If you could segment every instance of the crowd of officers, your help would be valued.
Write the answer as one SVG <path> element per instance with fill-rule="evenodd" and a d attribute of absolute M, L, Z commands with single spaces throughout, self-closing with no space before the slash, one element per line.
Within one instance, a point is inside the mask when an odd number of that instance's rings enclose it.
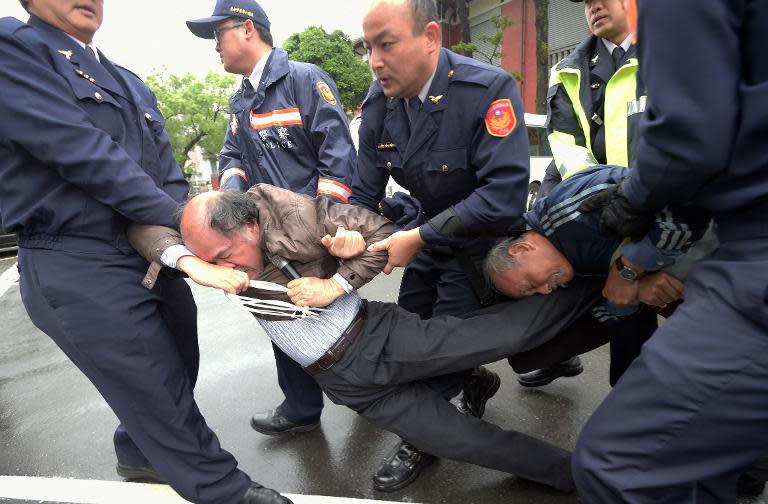
<path fill-rule="evenodd" d="M 768 5 L 757 0 L 624 0 L 582 0 L 591 35 L 550 71 L 547 126 L 553 159 L 540 197 L 576 172 L 604 163 L 628 168 L 627 178 L 601 196 L 603 229 L 633 237 L 638 217 L 673 203 L 692 205 L 715 220 L 721 246 L 697 265 L 686 282 L 685 301 L 659 330 L 655 311 L 647 309 L 626 324 L 617 323 L 611 345 L 610 394 L 584 427 L 572 459 L 574 479 L 583 502 L 735 502 L 737 488 L 760 493 L 764 485 L 755 465 L 768 451 L 768 364 L 763 357 L 768 343 L 768 151 L 768 64 L 761 51 L 767 43 Z M 187 185 L 174 159 L 155 97 L 138 77 L 113 62 L 92 43 L 102 19 L 103 0 L 20 0 L 31 16 L 27 23 L 11 18 L 0 19 L 0 113 L 0 177 L 10 181 L 0 187 L 3 227 L 18 233 L 22 299 L 31 318 L 92 381 L 121 421 L 113 437 L 121 477 L 167 482 L 187 500 L 199 503 L 270 503 L 288 500 L 250 480 L 204 422 L 193 396 L 199 361 L 196 308 L 187 283 L 166 270 L 152 290 L 142 285 L 147 264 L 129 245 L 125 231 L 132 222 L 177 227 L 176 208 L 187 197 Z M 379 211 L 390 176 L 419 202 L 424 223 L 397 231 L 382 243 L 390 258 L 384 271 L 405 267 L 397 304 L 425 319 L 442 314 L 462 315 L 493 301 L 481 265 L 500 232 L 519 226 L 527 196 L 529 161 L 522 100 L 510 73 L 444 50 L 435 0 L 378 0 L 363 18 L 364 42 L 375 79 L 366 97 L 354 143 L 334 81 L 320 67 L 293 61 L 273 44 L 268 15 L 255 0 L 217 0 L 212 16 L 186 22 L 193 35 L 214 41 L 225 70 L 244 77 L 230 104 L 230 119 L 219 163 L 221 190 L 242 191 L 259 182 Z M 274 346 L 278 380 L 285 401 L 251 419 L 252 428 L 268 436 L 309 431 L 319 426 L 324 401 L 320 387 L 303 368 Z M 372 476 L 377 491 L 399 490 L 412 482 L 435 457 L 402 440 Z M 522 385 L 539 386 L 582 371 L 577 355 L 518 377 Z M 493 379 L 491 371 L 480 368 L 456 375 L 444 398 L 456 396 L 468 380 Z M 194 258 L 164 258 L 182 271 Z"/>

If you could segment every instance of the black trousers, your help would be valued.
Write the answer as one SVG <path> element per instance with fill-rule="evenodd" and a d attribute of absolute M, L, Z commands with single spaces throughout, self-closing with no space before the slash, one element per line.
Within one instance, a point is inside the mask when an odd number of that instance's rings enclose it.
<path fill-rule="evenodd" d="M 442 396 L 437 377 L 479 366 L 540 345 L 561 332 L 599 300 L 603 279 L 579 278 L 568 288 L 546 296 L 537 296 L 514 302 L 505 302 L 483 309 L 464 317 L 440 316 L 425 320 L 392 304 L 368 302 L 368 315 L 363 333 L 330 369 L 314 376 L 333 403 L 348 406 L 380 427 L 395 433 L 427 452 L 437 456 L 463 461 L 511 473 L 565 491 L 573 490 L 569 452 L 546 442 L 512 430 L 504 430 L 495 425 L 461 413 Z"/>

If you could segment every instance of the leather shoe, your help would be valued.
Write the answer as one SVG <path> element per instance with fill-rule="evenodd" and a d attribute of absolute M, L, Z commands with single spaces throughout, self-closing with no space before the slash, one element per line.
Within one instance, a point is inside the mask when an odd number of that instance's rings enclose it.
<path fill-rule="evenodd" d="M 278 409 L 276 409 L 254 415 L 250 421 L 250 424 L 253 429 L 263 434 L 273 436 L 279 436 L 294 433 L 298 433 L 311 431 L 315 429 L 320 425 L 319 421 L 312 423 L 305 424 L 295 423 L 286 418 Z"/>
<path fill-rule="evenodd" d="M 116 467 L 116 473 L 126 481 L 156 483 L 165 484 L 168 482 L 151 466 L 131 466 L 118 463 Z"/>
<path fill-rule="evenodd" d="M 238 502 L 238 504 L 294 504 L 291 500 L 274 490 L 264 487 L 258 483 L 252 482 L 250 487 L 244 495 Z"/>
<path fill-rule="evenodd" d="M 481 366 L 473 370 L 464 380 L 462 387 L 462 394 L 459 402 L 458 409 L 463 412 L 478 418 L 482 418 L 484 414 L 487 401 L 496 394 L 500 386 L 500 377 L 495 373 Z"/>
<path fill-rule="evenodd" d="M 569 359 L 545 368 L 518 375 L 518 380 L 519 384 L 525 387 L 540 387 L 548 384 L 560 377 L 571 377 L 579 375 L 583 372 L 583 367 L 580 359 L 577 355 Z"/>
<path fill-rule="evenodd" d="M 737 480 L 737 496 L 758 496 L 762 494 L 764 490 L 766 482 L 755 478 L 746 473 L 742 473 Z"/>
<path fill-rule="evenodd" d="M 405 441 L 401 442 L 386 459 L 384 463 L 373 476 L 373 485 L 376 490 L 385 492 L 389 492 L 399 490 L 407 486 L 414 481 L 425 468 L 436 460 L 436 457 L 423 452 Z"/>

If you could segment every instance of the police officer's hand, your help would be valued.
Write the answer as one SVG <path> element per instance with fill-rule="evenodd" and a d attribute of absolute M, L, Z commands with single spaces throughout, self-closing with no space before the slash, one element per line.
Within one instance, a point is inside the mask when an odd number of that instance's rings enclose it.
<path fill-rule="evenodd" d="M 629 281 L 621 277 L 615 265 L 612 264 L 602 292 L 603 297 L 613 304 L 619 306 L 637 305 L 639 302 L 638 297 L 639 281 Z M 629 265 L 631 262 L 624 258 L 624 262 Z"/>
<path fill-rule="evenodd" d="M 368 247 L 368 252 L 376 252 L 386 250 L 388 253 L 388 261 L 383 271 L 386 274 L 390 274 L 395 267 L 403 267 L 412 262 L 425 245 L 419 233 L 419 229 L 415 228 L 407 231 L 398 231 L 382 241 L 377 242 Z"/>
<path fill-rule="evenodd" d="M 324 307 L 330 304 L 345 293 L 344 289 L 337 281 L 332 278 L 328 279 L 323 279 L 315 277 L 303 277 L 292 281 L 287 284 L 288 289 L 287 293 L 293 303 L 298 306 L 319 307 Z"/>
<path fill-rule="evenodd" d="M 653 214 L 633 208 L 624 196 L 621 185 L 617 184 L 600 191 L 583 202 L 578 209 L 581 213 L 587 213 L 595 210 L 602 209 L 600 219 L 600 232 L 608 236 L 629 237 L 634 241 L 638 241 L 646 235 L 650 228 L 653 221 Z"/>
<path fill-rule="evenodd" d="M 323 244 L 328 250 L 331 255 L 343 259 L 348 259 L 356 257 L 360 255 L 365 251 L 366 245 L 365 240 L 359 231 L 353 231 L 347 230 L 340 225 L 332 238 L 329 233 L 325 235 L 321 240 Z"/>
<path fill-rule="evenodd" d="M 249 286 L 249 278 L 247 273 L 228 267 L 220 266 L 208 263 L 195 256 L 183 256 L 178 260 L 177 265 L 178 269 L 184 271 L 192 280 L 201 285 L 221 289 L 229 293 L 238 293 L 246 290 Z"/>
<path fill-rule="evenodd" d="M 679 279 L 668 273 L 663 271 L 659 271 L 647 275 L 641 278 L 638 282 L 638 298 L 640 302 L 652 306 L 665 307 L 669 304 L 681 299 L 684 291 L 684 285 Z"/>

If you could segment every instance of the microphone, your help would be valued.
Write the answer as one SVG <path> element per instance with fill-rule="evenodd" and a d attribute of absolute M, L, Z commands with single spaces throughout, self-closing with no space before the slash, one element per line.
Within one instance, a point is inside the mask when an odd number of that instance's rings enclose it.
<path fill-rule="evenodd" d="M 294 280 L 302 277 L 295 268 L 289 261 L 282 257 L 277 255 L 271 255 L 270 258 L 271 263 L 283 273 L 289 280 Z"/>

